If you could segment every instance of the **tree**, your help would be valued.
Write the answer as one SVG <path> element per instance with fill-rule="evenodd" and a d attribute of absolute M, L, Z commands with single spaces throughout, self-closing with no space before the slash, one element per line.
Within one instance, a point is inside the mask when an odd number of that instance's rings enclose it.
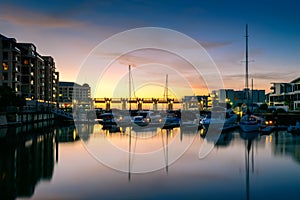
<path fill-rule="evenodd" d="M 16 94 L 10 87 L 6 86 L 0 86 L 0 109 L 4 111 L 6 111 L 6 108 L 9 106 L 21 107 L 25 105 L 26 102 L 24 98 Z"/>

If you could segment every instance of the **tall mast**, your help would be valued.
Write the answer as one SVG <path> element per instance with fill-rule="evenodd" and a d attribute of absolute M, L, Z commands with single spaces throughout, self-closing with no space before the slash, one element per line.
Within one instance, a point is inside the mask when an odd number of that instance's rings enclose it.
<path fill-rule="evenodd" d="M 248 106 L 249 102 L 249 98 L 250 96 L 249 91 L 248 76 L 248 62 L 249 64 L 248 55 L 248 24 L 246 24 L 246 37 L 245 35 L 246 39 L 246 50 L 245 54 L 246 60 L 245 64 L 246 62 L 245 68 L 246 66 L 245 73 L 245 90 L 244 88 L 246 103 Z"/>
<path fill-rule="evenodd" d="M 166 100 L 168 100 L 168 74 L 166 74 L 166 79 L 165 90 Z"/>
<path fill-rule="evenodd" d="M 245 35 L 246 39 L 246 71 L 245 84 L 245 88 L 247 89 L 249 88 L 248 81 L 248 26 L 246 23 L 246 37 Z"/>
<path fill-rule="evenodd" d="M 131 65 L 129 65 L 129 111 L 131 111 Z"/>

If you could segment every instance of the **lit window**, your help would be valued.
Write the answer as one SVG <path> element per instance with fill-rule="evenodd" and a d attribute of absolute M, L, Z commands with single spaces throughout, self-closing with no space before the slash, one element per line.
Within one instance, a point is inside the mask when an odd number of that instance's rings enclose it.
<path fill-rule="evenodd" d="M 24 64 L 27 65 L 29 63 L 28 60 L 24 60 Z"/>
<path fill-rule="evenodd" d="M 3 70 L 6 71 L 8 70 L 8 64 L 5 62 L 2 63 L 3 67 Z"/>

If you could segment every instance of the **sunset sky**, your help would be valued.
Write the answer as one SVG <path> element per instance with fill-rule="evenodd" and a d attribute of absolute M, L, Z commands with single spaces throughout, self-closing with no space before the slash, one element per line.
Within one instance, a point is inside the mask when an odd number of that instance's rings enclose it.
<path fill-rule="evenodd" d="M 33 1 L 11 0 L 9 1 L 1 1 L 0 12 L 0 33 L 8 37 L 16 38 L 20 42 L 30 42 L 35 44 L 42 55 L 51 55 L 55 60 L 57 69 L 60 73 L 60 81 L 76 81 L 81 67 L 95 47 L 103 41 L 113 35 L 133 28 L 150 27 L 159 27 L 178 31 L 194 39 L 204 47 L 220 72 L 226 88 L 239 89 L 244 89 L 245 57 L 245 24 L 249 25 L 249 77 L 254 78 L 254 87 L 258 89 L 264 89 L 268 92 L 272 82 L 288 82 L 300 76 L 300 15 L 299 8 L 300 4 L 297 0 L 275 1 L 269 0 L 245 1 L 241 0 L 183 1 L 169 0 L 157 1 L 119 0 L 83 1 L 69 0 L 61 1 L 57 0 Z M 160 77 L 156 81 L 161 83 L 160 88 L 163 87 L 166 72 L 159 73 L 158 67 L 152 75 L 150 70 L 144 77 Z M 145 65 L 149 55 L 138 52 L 139 60 L 131 60 L 131 62 L 139 62 L 142 56 L 144 60 L 140 64 Z M 198 89 L 193 92 L 198 94 L 207 92 L 204 86 L 199 81 Z M 177 81 L 170 75 L 170 85 Z M 126 67 L 128 63 L 119 62 L 118 65 Z M 89 77 L 85 77 L 84 82 L 90 83 Z M 194 86 L 198 83 L 188 83 Z M 138 63 L 131 63 L 137 67 Z M 113 77 L 115 73 L 108 75 Z M 126 74 L 122 74 L 123 80 Z M 142 83 L 136 87 L 141 87 Z"/>

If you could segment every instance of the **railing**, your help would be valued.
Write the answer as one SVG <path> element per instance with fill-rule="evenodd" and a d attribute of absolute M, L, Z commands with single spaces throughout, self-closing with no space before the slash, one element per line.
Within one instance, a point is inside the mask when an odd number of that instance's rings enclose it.
<path fill-rule="evenodd" d="M 73 119 L 73 114 L 68 112 L 66 112 L 60 109 L 52 109 L 51 112 L 59 116 L 64 117 L 69 119 Z"/>

